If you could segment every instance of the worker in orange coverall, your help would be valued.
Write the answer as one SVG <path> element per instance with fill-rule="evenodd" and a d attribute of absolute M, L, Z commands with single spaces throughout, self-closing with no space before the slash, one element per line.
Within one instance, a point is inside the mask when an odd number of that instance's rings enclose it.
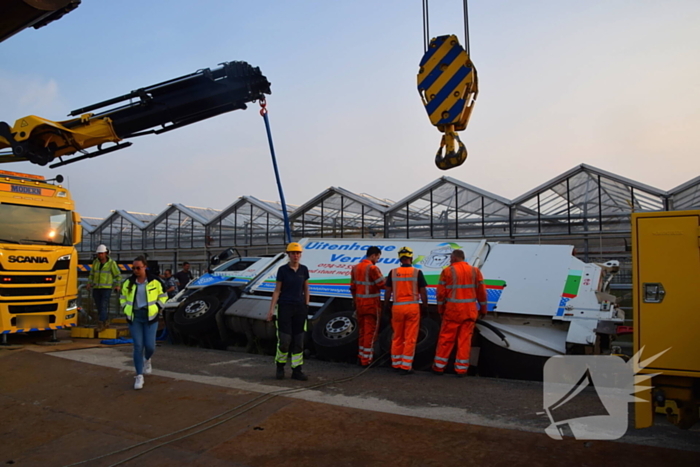
<path fill-rule="evenodd" d="M 360 366 L 367 367 L 372 363 L 374 355 L 374 345 L 377 337 L 381 312 L 381 290 L 384 286 L 384 277 L 376 264 L 381 256 L 381 251 L 377 246 L 372 246 L 367 249 L 366 258 L 352 268 L 350 290 L 354 301 L 359 328 L 359 342 L 358 355 Z"/>
<path fill-rule="evenodd" d="M 485 316 L 487 312 L 487 294 L 482 275 L 478 267 L 470 266 L 465 260 L 465 256 L 462 250 L 457 249 L 452 252 L 450 259 L 451 265 L 443 270 L 440 276 L 437 291 L 437 297 L 438 311 L 442 317 L 442 323 L 432 370 L 435 375 L 442 375 L 454 346 L 457 342 L 457 351 L 454 365 L 455 371 L 459 377 L 466 376 L 469 366 L 472 335 L 477 318 Z"/>
<path fill-rule="evenodd" d="M 421 316 L 427 316 L 428 307 L 427 290 L 427 283 L 421 270 L 412 266 L 413 252 L 410 247 L 403 247 L 398 253 L 401 266 L 392 270 L 389 275 L 385 287 L 385 310 L 388 311 L 390 301 L 393 295 L 393 305 L 391 309 L 391 322 L 394 333 L 391 349 L 391 359 L 392 367 L 398 370 L 400 375 L 408 375 L 413 373 L 412 369 Z"/>

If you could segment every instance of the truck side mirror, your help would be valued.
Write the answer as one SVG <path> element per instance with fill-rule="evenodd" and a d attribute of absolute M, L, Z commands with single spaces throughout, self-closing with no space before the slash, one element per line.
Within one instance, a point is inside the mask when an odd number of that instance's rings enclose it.
<path fill-rule="evenodd" d="M 218 258 L 219 262 L 221 262 L 225 261 L 234 256 L 235 253 L 233 248 L 227 248 L 227 249 L 223 251 L 217 255 L 215 256 Z"/>
<path fill-rule="evenodd" d="M 79 244 L 82 240 L 82 232 L 81 219 L 80 215 L 76 212 L 72 212 L 73 228 L 73 245 Z"/>

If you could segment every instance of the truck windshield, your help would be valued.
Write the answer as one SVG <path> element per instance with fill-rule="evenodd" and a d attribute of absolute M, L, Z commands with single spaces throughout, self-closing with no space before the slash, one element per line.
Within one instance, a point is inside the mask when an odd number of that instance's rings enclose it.
<path fill-rule="evenodd" d="M 24 244 L 39 244 L 72 245 L 72 218 L 69 211 L 57 209 L 9 204 L 0 204 L 0 242 Z"/>

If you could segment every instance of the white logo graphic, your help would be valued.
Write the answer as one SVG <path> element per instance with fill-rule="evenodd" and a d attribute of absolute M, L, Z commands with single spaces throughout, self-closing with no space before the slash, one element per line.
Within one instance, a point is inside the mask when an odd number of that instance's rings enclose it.
<path fill-rule="evenodd" d="M 438 248 L 432 250 L 428 256 L 420 262 L 427 268 L 440 269 L 450 265 L 450 256 L 453 250 L 459 248 L 459 245 L 450 243 L 445 243 L 438 245 Z"/>
<path fill-rule="evenodd" d="M 571 436 L 579 440 L 613 440 L 621 438 L 627 432 L 628 422 L 628 404 L 639 400 L 633 394 L 650 388 L 645 383 L 656 374 L 635 374 L 669 350 L 668 349 L 644 361 L 640 361 L 643 348 L 628 362 L 617 356 L 557 356 L 549 358 L 544 367 L 544 407 L 551 424 L 544 430 L 552 439 L 562 439 L 562 436 Z"/>

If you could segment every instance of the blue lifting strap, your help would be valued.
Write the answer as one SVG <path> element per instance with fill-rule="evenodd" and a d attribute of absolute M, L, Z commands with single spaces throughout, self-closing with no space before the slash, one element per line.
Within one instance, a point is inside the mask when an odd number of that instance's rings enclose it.
<path fill-rule="evenodd" d="M 283 213 L 286 242 L 291 243 L 292 242 L 291 231 L 287 209 L 286 203 L 284 195 L 276 159 L 273 142 L 266 105 L 266 101 L 263 97 L 260 101 L 261 110 L 260 111 L 261 116 L 263 116 L 267 133 L 268 141 L 270 148 L 273 166 L 280 197 L 282 213 Z"/>

